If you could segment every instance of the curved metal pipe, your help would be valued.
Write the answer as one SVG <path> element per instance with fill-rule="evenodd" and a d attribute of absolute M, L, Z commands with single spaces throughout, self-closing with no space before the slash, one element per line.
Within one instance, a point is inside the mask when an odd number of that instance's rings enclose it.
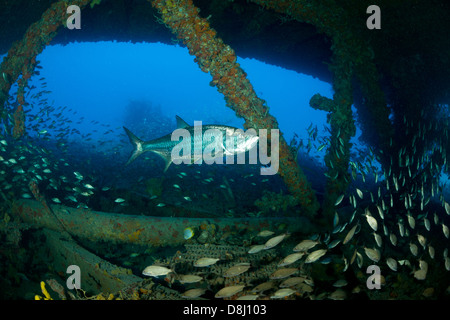
<path fill-rule="evenodd" d="M 225 232 L 258 232 L 264 229 L 277 230 L 281 223 L 287 225 L 283 232 L 311 232 L 311 225 L 309 220 L 300 217 L 260 218 L 196 218 L 160 217 L 128 215 L 93 211 L 89 209 L 79 209 L 56 205 L 51 207 L 60 222 L 38 201 L 24 199 L 15 202 L 12 208 L 12 212 L 20 217 L 26 222 L 41 227 L 61 231 L 61 222 L 71 235 L 89 239 L 94 241 L 99 240 L 157 246 L 174 246 L 186 243 L 182 233 L 186 227 L 205 229 L 210 225 L 215 225 L 216 229 Z"/>

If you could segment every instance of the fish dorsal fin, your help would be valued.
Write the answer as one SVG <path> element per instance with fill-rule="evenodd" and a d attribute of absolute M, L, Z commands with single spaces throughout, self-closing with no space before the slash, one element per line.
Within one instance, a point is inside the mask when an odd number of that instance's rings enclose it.
<path fill-rule="evenodd" d="M 187 123 L 181 118 L 177 115 L 176 116 L 176 120 L 177 128 L 180 129 L 186 128 L 191 126 Z"/>

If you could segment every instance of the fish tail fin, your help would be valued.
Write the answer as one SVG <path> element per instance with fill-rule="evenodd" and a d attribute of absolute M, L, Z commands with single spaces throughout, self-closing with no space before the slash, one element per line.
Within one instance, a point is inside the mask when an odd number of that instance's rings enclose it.
<path fill-rule="evenodd" d="M 148 150 L 157 154 L 161 157 L 162 157 L 165 162 L 165 165 L 164 172 L 166 172 L 172 162 L 171 155 L 170 153 L 167 153 L 163 151 L 156 149 L 154 149 Z"/>
<path fill-rule="evenodd" d="M 140 155 L 144 152 L 143 149 L 143 141 L 133 134 L 130 130 L 125 127 L 123 127 L 129 139 L 131 144 L 133 145 L 134 149 L 130 157 L 125 165 L 129 164 L 133 161 Z"/>

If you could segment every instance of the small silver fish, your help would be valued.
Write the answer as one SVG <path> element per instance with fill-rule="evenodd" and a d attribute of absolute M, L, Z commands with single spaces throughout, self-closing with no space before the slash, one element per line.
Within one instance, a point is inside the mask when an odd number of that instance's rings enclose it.
<path fill-rule="evenodd" d="M 361 190 L 357 188 L 356 187 L 356 191 L 358 195 L 360 198 L 361 199 L 363 199 L 363 194 Z"/>
<path fill-rule="evenodd" d="M 248 251 L 249 254 L 252 254 L 257 253 L 263 250 L 264 250 L 264 245 L 260 244 L 262 245 L 255 245 L 251 247 Z"/>
<path fill-rule="evenodd" d="M 293 251 L 296 252 L 305 252 L 317 245 L 319 243 L 318 241 L 306 239 L 302 241 L 293 248 Z"/>
<path fill-rule="evenodd" d="M 345 237 L 343 243 L 344 245 L 350 241 L 353 237 L 355 233 L 356 229 L 358 225 L 356 223 L 350 230 Z"/>
<path fill-rule="evenodd" d="M 274 232 L 269 230 L 264 230 L 260 231 L 257 235 L 257 236 L 262 237 L 266 237 L 270 236 L 274 234 Z"/>
<path fill-rule="evenodd" d="M 418 249 L 417 245 L 413 244 L 415 243 L 411 243 L 409 244 L 410 252 L 415 256 L 419 255 L 418 254 Z"/>
<path fill-rule="evenodd" d="M 234 286 L 229 286 L 225 287 L 220 290 L 215 294 L 215 298 L 227 298 L 232 296 L 242 291 L 245 286 L 246 285 L 236 285 Z"/>
<path fill-rule="evenodd" d="M 265 243 L 264 248 L 265 250 L 270 249 L 278 245 L 288 234 L 286 233 L 279 235 L 270 239 Z"/>
<path fill-rule="evenodd" d="M 270 275 L 270 279 L 273 280 L 283 279 L 288 277 L 297 272 L 298 272 L 299 269 L 295 268 L 281 268 L 279 269 L 278 269 Z"/>
<path fill-rule="evenodd" d="M 305 252 L 296 252 L 298 253 L 294 253 L 287 256 L 278 264 L 278 267 L 282 267 L 293 263 L 300 259 L 304 256 Z"/>
<path fill-rule="evenodd" d="M 279 299 L 284 298 L 295 293 L 296 291 L 290 288 L 283 288 L 278 290 L 271 296 L 269 297 L 272 299 Z"/>
<path fill-rule="evenodd" d="M 315 251 L 314 251 L 310 253 L 307 257 L 305 261 L 305 263 L 311 263 L 315 262 L 320 259 L 320 258 L 326 254 L 327 250 L 325 249 L 320 249 Z"/>
<path fill-rule="evenodd" d="M 386 262 L 389 267 L 392 271 L 397 271 L 397 261 L 395 259 L 388 257 L 390 258 L 387 258 Z"/>
<path fill-rule="evenodd" d="M 156 277 L 164 275 L 166 275 L 171 272 L 173 272 L 172 270 L 166 267 L 162 266 L 154 265 L 152 265 L 147 267 L 143 270 L 142 274 L 148 276 Z"/>
<path fill-rule="evenodd" d="M 250 267 L 250 263 L 242 263 L 235 265 L 226 270 L 223 275 L 225 277 L 233 277 L 241 274 L 247 271 Z"/>
<path fill-rule="evenodd" d="M 394 247 L 395 246 L 397 245 L 397 238 L 395 234 L 393 233 L 392 232 L 389 236 L 390 241 Z"/>
<path fill-rule="evenodd" d="M 204 279 L 200 276 L 196 275 L 178 275 L 178 281 L 183 284 L 187 284 L 199 282 L 200 281 Z"/>
<path fill-rule="evenodd" d="M 370 259 L 376 263 L 379 261 L 380 257 L 380 252 L 376 249 L 375 249 L 364 247 L 364 250 L 367 256 Z"/>
<path fill-rule="evenodd" d="M 443 223 L 442 224 L 442 229 L 444 234 L 447 239 L 449 239 L 449 236 L 450 234 L 448 226 Z"/>
<path fill-rule="evenodd" d="M 199 259 L 194 262 L 194 267 L 205 267 L 210 266 L 214 264 L 221 259 L 215 258 L 204 257 Z"/>
<path fill-rule="evenodd" d="M 194 288 L 188 290 L 181 294 L 183 298 L 192 299 L 197 298 L 204 294 L 206 291 L 206 289 L 202 288 Z"/>
<path fill-rule="evenodd" d="M 408 212 L 407 216 L 408 222 L 409 225 L 411 229 L 414 229 L 415 227 L 415 220 L 413 216 L 412 218 L 412 215 Z"/>
<path fill-rule="evenodd" d="M 375 241 L 377 244 L 377 246 L 381 248 L 382 246 L 382 239 L 380 235 L 374 232 L 373 234 Z"/>
<path fill-rule="evenodd" d="M 338 206 L 342 201 L 344 197 L 344 194 L 343 194 L 341 195 L 337 198 L 337 199 L 335 203 L 335 206 Z"/>
<path fill-rule="evenodd" d="M 377 231 L 378 225 L 377 221 L 374 217 L 369 214 L 368 209 L 365 214 L 367 222 L 371 228 L 375 231 Z"/>

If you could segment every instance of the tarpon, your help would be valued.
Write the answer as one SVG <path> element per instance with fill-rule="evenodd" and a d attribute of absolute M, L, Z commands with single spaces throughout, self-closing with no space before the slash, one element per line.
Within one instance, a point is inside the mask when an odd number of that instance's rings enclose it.
<path fill-rule="evenodd" d="M 221 125 L 209 125 L 191 126 L 176 115 L 177 129 L 185 129 L 181 133 L 189 134 L 191 155 L 191 164 L 201 160 L 196 148 L 201 149 L 202 154 L 208 148 L 209 150 L 214 149 L 215 154 L 218 157 L 228 156 L 240 154 L 250 150 L 257 144 L 259 138 L 254 130 L 248 130 L 245 132 L 241 129 L 229 126 Z M 133 161 L 139 156 L 145 152 L 150 151 L 155 153 L 162 157 L 165 162 L 165 172 L 174 160 L 173 149 L 180 144 L 186 146 L 189 142 L 188 140 L 186 145 L 184 139 L 180 141 L 177 136 L 173 137 L 173 135 L 177 130 L 172 133 L 156 139 L 148 141 L 144 141 L 135 135 L 125 127 L 123 127 L 128 136 L 130 141 L 135 148 L 126 164 L 127 165 Z M 182 155 L 177 158 L 181 159 Z M 215 139 L 219 137 L 217 141 Z"/>

